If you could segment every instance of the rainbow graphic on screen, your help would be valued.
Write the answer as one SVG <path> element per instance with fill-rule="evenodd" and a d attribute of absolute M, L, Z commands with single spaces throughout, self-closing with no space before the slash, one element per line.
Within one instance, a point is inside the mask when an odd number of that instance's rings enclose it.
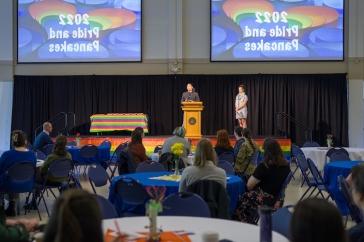
<path fill-rule="evenodd" d="M 211 0 L 211 61 L 268 61 L 275 60 L 282 61 L 333 60 L 343 60 L 344 56 L 344 29 L 343 25 L 344 19 L 344 0 L 282 0 L 278 1 L 260 0 Z"/>
<path fill-rule="evenodd" d="M 141 61 L 141 0 L 45 0 L 41 1 L 29 0 L 18 0 L 18 62 L 22 63 L 65 62 L 108 62 Z"/>

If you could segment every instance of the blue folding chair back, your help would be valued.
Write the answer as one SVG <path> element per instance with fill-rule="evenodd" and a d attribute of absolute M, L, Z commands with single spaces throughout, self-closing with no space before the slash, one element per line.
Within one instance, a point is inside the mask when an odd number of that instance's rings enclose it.
<path fill-rule="evenodd" d="M 330 162 L 335 161 L 350 161 L 350 157 L 348 151 L 343 148 L 332 148 L 327 152 L 326 156 L 329 158 Z"/>
<path fill-rule="evenodd" d="M 47 156 L 52 153 L 54 148 L 54 144 L 49 144 L 45 146 L 41 149 L 46 156 Z"/>
<path fill-rule="evenodd" d="M 111 148 L 112 145 L 110 141 L 108 140 L 104 140 L 99 146 L 110 148 Z"/>
<path fill-rule="evenodd" d="M 126 203 L 132 205 L 143 205 L 149 198 L 149 196 L 143 186 L 135 180 L 131 178 L 121 178 L 118 182 L 116 186 L 116 195 L 121 197 L 122 201 Z"/>
<path fill-rule="evenodd" d="M 308 141 L 304 143 L 302 147 L 320 147 L 320 146 L 317 142 L 313 141 Z"/>
<path fill-rule="evenodd" d="M 223 160 L 219 160 L 218 164 L 218 168 L 219 167 L 225 170 L 226 174 L 229 175 L 234 175 L 235 173 L 233 166 L 230 162 Z"/>
<path fill-rule="evenodd" d="M 67 159 L 58 159 L 60 160 L 56 160 L 51 163 L 48 170 L 48 176 L 52 176 L 54 178 L 59 179 L 64 178 L 65 180 L 65 181 L 69 179 L 70 174 L 73 169 L 73 163 L 71 160 Z"/>
<path fill-rule="evenodd" d="M 196 194 L 187 192 L 180 192 L 182 193 L 172 194 L 165 198 L 163 205 L 163 211 L 161 215 L 168 216 L 184 216 L 199 217 L 203 217 L 210 218 L 210 212 L 209 208 L 207 204 L 201 197 Z"/>
<path fill-rule="evenodd" d="M 102 219 L 110 219 L 117 218 L 118 216 L 117 212 L 114 206 L 110 201 L 103 197 L 98 195 L 95 195 L 95 197 L 100 209 L 102 217 Z"/>
<path fill-rule="evenodd" d="M 97 193 L 95 187 L 101 187 L 106 185 L 109 178 L 107 173 L 105 169 L 99 165 L 93 165 L 88 168 L 88 177 L 92 188 L 95 194 Z"/>
<path fill-rule="evenodd" d="M 358 224 L 362 222 L 363 221 L 363 217 L 361 212 L 359 208 L 356 206 L 354 202 L 348 185 L 345 179 L 342 175 L 339 175 L 338 177 L 338 181 L 339 189 L 343 196 L 345 200 L 347 207 L 348 207 L 351 218 Z"/>
<path fill-rule="evenodd" d="M 137 172 L 155 172 L 166 171 L 166 170 L 162 164 L 157 162 L 144 161 L 137 166 L 136 171 Z"/>
<path fill-rule="evenodd" d="M 96 158 L 98 151 L 96 146 L 94 145 L 89 145 L 91 144 L 83 146 L 80 150 L 80 154 L 81 158 L 86 159 L 86 160 L 90 161 L 90 159 Z"/>
<path fill-rule="evenodd" d="M 235 160 L 235 157 L 233 151 L 229 152 L 225 152 L 219 155 L 218 159 L 221 160 L 227 161 L 231 163 L 232 164 L 234 164 Z"/>
<path fill-rule="evenodd" d="M 28 161 L 24 161 L 15 164 L 10 167 L 5 173 L 5 182 L 3 188 L 0 189 L 0 191 L 6 192 L 21 193 L 31 192 L 34 186 L 35 180 L 35 172 L 36 168 L 34 164 L 32 162 Z"/>
<path fill-rule="evenodd" d="M 297 163 L 297 164 L 300 169 L 302 173 L 302 174 L 307 172 L 309 169 L 308 163 L 306 158 L 305 158 L 304 154 L 298 154 L 295 156 Z"/>
<path fill-rule="evenodd" d="M 272 214 L 272 230 L 284 236 L 288 239 L 290 239 L 290 222 L 292 217 L 292 213 L 289 209 L 294 206 L 287 206 L 282 208 L 281 208 L 276 211 Z"/>

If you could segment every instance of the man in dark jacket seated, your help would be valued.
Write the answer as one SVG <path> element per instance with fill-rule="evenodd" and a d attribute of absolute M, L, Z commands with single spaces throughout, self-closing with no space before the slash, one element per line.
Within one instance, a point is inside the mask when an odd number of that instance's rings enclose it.
<path fill-rule="evenodd" d="M 49 122 L 45 122 L 43 125 L 43 131 L 36 136 L 33 146 L 34 150 L 42 150 L 45 146 L 49 144 L 53 144 L 53 142 L 50 137 L 50 133 L 52 132 L 52 124 Z"/>

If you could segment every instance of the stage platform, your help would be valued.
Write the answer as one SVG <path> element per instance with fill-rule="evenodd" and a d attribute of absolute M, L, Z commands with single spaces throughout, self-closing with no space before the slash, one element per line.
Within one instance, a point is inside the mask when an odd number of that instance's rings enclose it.
<path fill-rule="evenodd" d="M 122 143 L 130 141 L 130 136 L 80 136 L 80 145 L 82 146 L 88 144 L 92 144 L 97 146 L 105 140 L 109 140 L 112 144 L 111 152 L 113 152 L 118 145 Z M 163 145 L 164 141 L 171 136 L 145 136 L 143 139 L 143 143 L 149 156 L 153 152 L 155 147 L 159 145 Z M 291 140 L 284 138 L 274 138 L 277 139 L 281 146 L 283 151 L 286 158 L 290 158 L 291 144 Z M 258 138 L 254 138 L 254 140 L 259 147 L 261 148 L 263 144 L 265 137 L 260 137 Z M 204 136 L 204 138 L 209 138 L 214 145 L 216 144 L 216 136 Z M 192 150 L 194 150 L 197 143 L 198 143 L 199 139 L 191 139 L 192 146 Z M 70 136 L 72 137 L 68 137 L 68 141 L 75 141 L 75 136 Z M 232 136 L 230 139 L 233 146 L 235 143 L 235 137 Z"/>

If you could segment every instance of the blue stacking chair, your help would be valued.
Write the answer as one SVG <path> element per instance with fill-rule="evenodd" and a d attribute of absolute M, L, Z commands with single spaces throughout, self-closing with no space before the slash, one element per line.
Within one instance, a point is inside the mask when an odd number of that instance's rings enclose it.
<path fill-rule="evenodd" d="M 110 219 L 117 218 L 118 216 L 117 212 L 114 206 L 110 201 L 103 197 L 99 195 L 95 195 L 95 198 L 99 206 L 102 217 L 102 219 Z"/>
<path fill-rule="evenodd" d="M 141 216 L 145 215 L 145 205 L 146 201 L 150 198 L 146 191 L 144 187 L 134 179 L 125 177 L 121 177 L 121 179 L 117 182 L 116 187 L 116 191 L 115 193 L 118 200 L 122 201 L 124 206 L 118 209 L 120 210 L 119 216 Z"/>
<path fill-rule="evenodd" d="M 304 143 L 302 147 L 320 147 L 320 146 L 317 142 L 313 141 L 308 141 Z"/>
<path fill-rule="evenodd" d="M 115 175 L 116 169 L 117 171 L 118 163 L 120 163 L 120 156 L 122 151 L 127 147 L 128 143 L 129 142 L 126 142 L 119 145 L 118 145 L 111 156 L 108 166 L 109 169 L 111 173 L 110 178 L 112 179 Z"/>
<path fill-rule="evenodd" d="M 279 209 L 272 214 L 272 230 L 284 236 L 288 239 L 290 239 L 290 224 L 292 216 L 292 213 L 288 210 L 294 206 L 286 206 L 284 207 Z"/>
<path fill-rule="evenodd" d="M 230 162 L 232 164 L 234 164 L 235 160 L 235 157 L 233 151 L 229 152 L 225 152 L 219 155 L 218 158 L 220 160 L 222 160 Z"/>
<path fill-rule="evenodd" d="M 80 157 L 83 161 L 79 162 L 87 165 L 94 163 L 96 162 L 94 161 L 97 157 L 98 151 L 97 146 L 89 144 L 84 146 L 80 149 Z"/>
<path fill-rule="evenodd" d="M 182 216 L 199 217 L 203 217 L 210 218 L 210 212 L 209 208 L 207 204 L 201 197 L 196 194 L 187 192 L 181 192 L 176 194 L 172 194 L 165 198 L 163 205 L 163 211 L 160 215 L 167 216 Z"/>
<path fill-rule="evenodd" d="M 95 186 L 96 187 L 101 187 L 106 185 L 108 180 L 109 180 L 109 177 L 105 169 L 99 165 L 93 165 L 88 168 L 88 176 L 91 187 L 95 194 L 97 194 Z"/>
<path fill-rule="evenodd" d="M 308 158 L 307 161 L 309 168 L 313 178 L 313 185 L 318 190 L 318 194 L 317 192 L 316 196 L 321 195 L 321 196 L 323 199 L 327 199 L 331 197 L 329 192 L 323 179 L 318 169 L 312 160 Z M 322 194 L 323 191 L 327 192 L 329 195 L 326 197 Z"/>
<path fill-rule="evenodd" d="M 58 160 L 55 160 L 51 163 L 49 167 L 46 175 L 42 184 L 36 184 L 37 190 L 41 191 L 40 192 L 37 204 L 38 207 L 42 199 L 49 217 L 49 212 L 48 207 L 46 201 L 44 197 L 45 192 L 48 191 L 52 194 L 55 199 L 57 199 L 57 197 L 53 191 L 51 190 L 53 189 L 57 189 L 60 193 L 63 189 L 68 188 L 70 180 L 71 180 L 71 173 L 73 169 L 73 163 L 71 160 L 67 159 L 62 159 Z M 63 180 L 63 182 L 59 182 L 51 183 L 47 181 L 49 177 L 55 178 L 56 179 Z"/>
<path fill-rule="evenodd" d="M 28 193 L 25 204 L 28 204 L 29 198 L 33 191 L 35 183 L 35 174 L 36 168 L 34 164 L 30 161 L 23 161 L 13 165 L 5 171 L 5 176 L 4 183 L 0 190 L 1 193 Z M 41 220 L 41 216 L 38 207 L 37 206 L 38 215 Z M 18 209 L 19 211 L 19 206 Z"/>
<path fill-rule="evenodd" d="M 309 169 L 307 161 L 305 156 L 303 152 L 298 146 L 292 145 L 292 154 L 297 166 L 297 167 L 293 173 L 293 177 L 298 167 L 300 169 L 302 177 L 302 182 L 301 187 L 306 183 L 309 177 Z"/>
<path fill-rule="evenodd" d="M 157 162 L 144 161 L 137 166 L 136 171 L 137 172 L 155 172 L 166 171 L 166 170 L 162 164 Z"/>
<path fill-rule="evenodd" d="M 343 196 L 347 206 L 349 210 L 350 215 L 353 221 L 354 221 L 358 224 L 362 222 L 363 221 L 363 217 L 361 212 L 354 202 L 348 185 L 345 179 L 342 175 L 339 175 L 338 177 L 338 181 L 339 189 Z"/>
<path fill-rule="evenodd" d="M 223 160 L 219 160 L 218 164 L 218 168 L 219 167 L 225 170 L 226 174 L 229 175 L 234 175 L 235 173 L 233 166 L 230 162 Z"/>
<path fill-rule="evenodd" d="M 112 145 L 110 141 L 109 140 L 106 140 L 102 141 L 102 143 L 98 146 L 102 146 L 106 147 L 111 148 L 111 144 Z"/>
<path fill-rule="evenodd" d="M 326 152 L 326 158 L 330 158 L 329 159 L 330 162 L 335 161 L 350 161 L 350 157 L 348 151 L 343 148 L 332 148 Z"/>
<path fill-rule="evenodd" d="M 97 159 L 98 151 L 97 147 L 94 145 L 89 144 L 82 147 L 81 146 L 80 153 L 80 160 L 75 161 L 75 167 L 78 168 L 78 175 L 82 174 L 81 173 L 81 167 L 82 165 L 84 169 L 83 174 L 84 176 L 86 173 L 87 167 L 92 164 L 97 164 L 96 159 Z"/>
<path fill-rule="evenodd" d="M 301 154 L 300 154 L 296 156 L 297 160 L 297 164 L 300 170 L 301 170 L 302 178 L 303 178 L 302 187 L 304 183 L 306 183 L 308 187 L 304 193 L 301 197 L 299 201 L 300 201 L 307 195 L 310 190 L 311 192 L 308 197 L 310 197 L 314 192 L 317 188 L 316 184 L 313 178 L 310 177 L 310 172 L 308 162 L 304 156 L 303 158 Z M 321 185 L 320 187 L 323 189 L 324 189 Z"/>

